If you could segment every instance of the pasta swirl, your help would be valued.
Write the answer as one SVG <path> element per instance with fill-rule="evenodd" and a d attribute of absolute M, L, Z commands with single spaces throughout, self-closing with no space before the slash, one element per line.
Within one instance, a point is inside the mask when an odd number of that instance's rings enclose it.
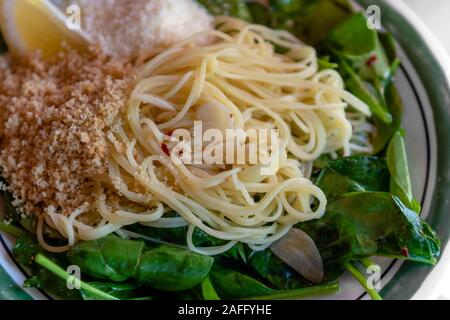
<path fill-rule="evenodd" d="M 137 69 L 136 83 L 130 96 L 126 112 L 122 120 L 113 130 L 111 140 L 117 141 L 111 151 L 108 180 L 96 184 L 97 200 L 89 207 L 102 218 L 97 226 L 88 226 L 72 216 L 63 221 L 49 220 L 72 243 L 75 237 L 83 240 L 100 238 L 125 226 L 137 223 L 157 228 L 188 227 L 187 245 L 191 250 L 210 255 L 224 253 L 239 241 L 249 245 L 254 250 L 262 250 L 285 235 L 296 223 L 320 218 L 325 212 L 327 200 L 323 192 L 310 181 L 312 162 L 323 154 L 339 152 L 349 154 L 354 143 L 352 122 L 364 120 L 370 113 L 366 105 L 344 89 L 343 80 L 335 70 L 319 70 L 316 51 L 287 32 L 274 30 L 227 17 L 216 17 L 216 30 L 198 34 L 167 50 Z M 276 155 L 276 170 L 270 174 L 261 174 L 262 164 L 245 162 L 237 164 L 174 163 L 172 156 L 174 148 L 172 136 L 173 130 L 182 129 L 195 134 L 195 121 L 201 121 L 204 129 L 216 129 L 223 133 L 228 129 L 247 131 L 265 129 L 276 130 L 279 135 L 279 146 L 277 150 L 261 149 L 256 152 L 259 157 L 274 161 Z M 196 228 L 225 241 L 225 245 L 209 248 L 196 247 L 191 239 Z M 198 45 L 195 38 L 199 37 L 210 37 L 213 42 L 207 45 Z M 120 195 L 120 201 L 108 204 L 108 196 L 112 191 Z M 346 109 L 352 107 L 352 120 L 347 120 Z M 204 153 L 209 145 L 200 145 L 200 153 Z M 249 151 L 249 142 L 245 141 L 245 151 Z M 284 54 L 278 53 L 276 48 L 283 48 Z M 226 149 L 230 141 L 223 141 Z"/>

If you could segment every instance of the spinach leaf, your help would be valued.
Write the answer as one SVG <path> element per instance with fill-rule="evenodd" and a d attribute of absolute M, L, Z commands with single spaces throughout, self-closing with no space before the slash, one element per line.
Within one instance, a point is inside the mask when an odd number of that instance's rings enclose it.
<path fill-rule="evenodd" d="M 163 245 L 155 247 L 146 246 L 143 241 L 125 240 L 113 235 L 110 235 L 95 241 L 87 241 L 78 243 L 71 248 L 67 254 L 70 262 L 79 266 L 83 272 L 101 279 L 109 279 L 115 281 L 122 281 L 133 278 L 139 283 L 163 291 L 179 291 L 189 289 L 200 283 L 208 274 L 214 258 L 200 255 L 184 249 Z"/>
<path fill-rule="evenodd" d="M 341 75 L 344 79 L 347 89 L 364 102 L 368 105 L 372 113 L 377 117 L 383 122 L 389 124 L 392 122 L 392 116 L 389 111 L 386 103 L 380 93 L 375 92 L 374 86 L 369 83 L 364 81 L 349 64 L 340 54 L 335 52 L 336 56 L 338 57 L 339 71 Z"/>
<path fill-rule="evenodd" d="M 413 198 L 409 170 L 404 139 L 400 132 L 397 132 L 392 139 L 387 150 L 387 165 L 391 174 L 390 187 L 390 192 L 395 195 L 410 209 L 418 213 L 420 212 L 420 204 Z"/>
<path fill-rule="evenodd" d="M 136 283 L 132 282 L 126 282 L 122 283 L 118 282 L 88 282 L 89 285 L 102 291 L 121 300 L 152 300 L 152 298 L 142 293 L 142 289 L 140 285 Z M 89 291 L 81 289 L 80 291 L 83 299 L 86 300 L 102 300 L 102 298 L 96 295 Z"/>
<path fill-rule="evenodd" d="M 39 253 L 44 253 L 44 250 L 40 246 L 40 245 L 27 236 L 23 236 L 17 239 L 13 252 L 13 253 L 17 261 L 21 264 L 28 267 L 32 266 L 35 256 Z"/>
<path fill-rule="evenodd" d="M 306 41 L 312 44 L 319 42 L 332 28 L 350 16 L 352 12 L 352 8 L 348 0 L 270 0 L 268 8 L 258 3 L 242 0 L 196 0 L 202 5 L 213 15 L 223 15 L 237 17 L 251 22 L 268 26 L 275 29 L 281 29 L 289 31 Z"/>
<path fill-rule="evenodd" d="M 186 245 L 187 227 L 167 228 L 159 228 L 149 227 L 139 224 L 132 224 L 134 225 L 127 226 L 126 229 L 145 236 L 149 238 L 179 245 Z M 193 238 L 197 233 L 197 228 L 194 232 Z"/>
<path fill-rule="evenodd" d="M 331 160 L 332 162 L 333 158 L 328 154 L 322 154 L 320 157 L 313 162 L 313 167 L 318 169 L 322 169 L 326 167 Z"/>
<path fill-rule="evenodd" d="M 215 290 L 213 285 L 211 281 L 209 276 L 203 280 L 201 284 L 202 294 L 202 298 L 205 300 L 220 300 L 220 298 Z"/>
<path fill-rule="evenodd" d="M 213 262 L 213 258 L 194 253 L 190 251 L 168 246 L 161 246 L 156 248 L 145 250 L 141 256 L 138 272 L 135 279 L 140 283 L 159 290 L 168 291 L 179 291 L 191 288 L 200 283 L 208 274 Z"/>
<path fill-rule="evenodd" d="M 238 18 L 249 21 L 252 21 L 252 17 L 248 8 L 245 0 L 197 0 L 200 4 L 204 6 L 211 14 L 216 15 L 221 15 L 237 17 Z"/>
<path fill-rule="evenodd" d="M 392 73 L 394 73 L 397 65 L 397 57 L 392 57 L 393 61 L 390 61 L 376 31 L 367 27 L 367 19 L 363 13 L 357 13 L 332 30 L 326 39 L 326 44 L 335 51 L 349 63 L 351 68 L 360 76 L 363 81 L 369 81 L 381 94 L 388 83 L 386 82 L 392 78 Z M 389 55 L 395 54 L 389 46 Z"/>
<path fill-rule="evenodd" d="M 333 54 L 338 61 L 340 66 L 339 70 L 345 80 L 348 89 L 367 104 L 375 116 L 384 123 L 389 124 L 393 121 L 386 99 L 386 89 L 392 82 L 393 77 L 399 64 L 399 61 L 396 56 L 394 44 L 389 41 L 389 36 L 383 36 L 383 40 L 386 44 L 388 52 L 387 53 L 376 31 L 368 28 L 366 17 L 361 13 L 356 13 L 351 17 L 344 21 L 329 33 L 325 41 L 325 45 Z"/>
<path fill-rule="evenodd" d="M 219 257 L 228 259 L 234 263 L 238 262 L 242 262 L 249 267 L 275 288 L 281 290 L 299 288 L 304 286 L 303 280 L 298 275 L 295 271 L 290 268 L 281 260 L 272 254 L 270 250 L 265 250 L 261 252 L 253 252 L 241 243 L 239 243 Z M 128 229 L 155 239 L 173 243 L 185 245 L 187 228 L 177 228 L 163 229 L 147 227 L 138 225 L 128 227 Z M 221 245 L 225 243 L 225 241 L 212 237 L 200 230 L 196 229 L 193 236 L 193 241 L 196 246 L 203 246 L 207 247 Z"/>
<path fill-rule="evenodd" d="M 37 219 L 35 215 L 22 215 L 18 209 L 13 205 L 14 201 L 13 194 L 6 190 L 2 190 L 4 191 L 0 191 L 0 195 L 3 195 L 5 211 L 4 210 L 5 219 L 10 221 L 16 225 L 18 225 L 27 231 L 31 234 L 35 234 L 37 225 Z M 57 244 L 59 240 L 65 241 L 57 231 L 45 225 L 44 228 L 44 235 L 47 239 L 49 238 Z M 0 184 L 8 185 L 5 179 L 0 176 Z M 1 167 L 0 169 L 0 175 L 1 173 Z"/>
<path fill-rule="evenodd" d="M 2 222 L 0 219 L 0 232 L 4 232 L 19 238 L 21 237 L 25 237 L 29 236 L 29 233 L 25 230 L 23 228 L 19 227 L 12 223 L 8 222 Z"/>
<path fill-rule="evenodd" d="M 392 64 L 397 59 L 398 59 L 397 53 L 397 49 L 395 39 L 393 35 L 391 33 L 387 32 L 379 32 L 378 34 L 379 40 L 384 49 L 386 56 L 388 59 L 390 64 Z"/>
<path fill-rule="evenodd" d="M 263 279 L 274 288 L 278 290 L 287 290 L 305 287 L 306 281 L 295 271 L 287 265 L 279 258 L 272 253 L 269 248 L 266 250 L 254 253 L 249 260 L 248 265 L 253 270 Z"/>
<path fill-rule="evenodd" d="M 35 287 L 66 300 L 77 300 L 82 299 L 79 290 L 69 290 L 65 281 L 57 277 L 50 271 L 34 263 L 35 257 L 39 254 L 44 254 L 48 255 L 50 260 L 62 267 L 66 269 L 69 264 L 64 254 L 49 254 L 44 251 L 37 242 L 35 242 L 31 237 L 26 236 L 18 238 L 13 252 L 15 257 L 19 263 L 31 269 L 33 275 L 24 282 L 24 287 L 28 288 Z"/>
<path fill-rule="evenodd" d="M 239 299 L 257 296 L 267 295 L 276 291 L 268 287 L 251 277 L 242 273 L 227 269 L 226 269 L 216 267 L 212 269 L 210 274 L 211 280 L 217 292 L 222 299 Z"/>
<path fill-rule="evenodd" d="M 331 30 L 353 14 L 352 6 L 348 0 L 316 0 L 314 1 L 310 1 L 310 9 L 306 12 L 307 14 L 304 20 L 306 25 L 304 35 L 305 40 L 312 45 L 318 44 Z"/>
<path fill-rule="evenodd" d="M 330 61 L 330 56 L 323 56 L 325 57 L 318 58 L 318 61 L 319 71 L 326 69 L 336 69 L 340 66 L 338 64 Z"/>
<path fill-rule="evenodd" d="M 139 264 L 144 248 L 145 244 L 141 241 L 125 240 L 113 235 L 110 235 L 94 241 L 85 241 L 75 244 L 67 253 L 68 258 L 72 264 L 80 266 L 81 270 L 92 276 L 102 279 L 109 279 L 115 281 L 124 281 L 134 276 L 138 272 Z"/>
<path fill-rule="evenodd" d="M 127 227 L 126 229 L 156 240 L 162 241 L 174 244 L 186 246 L 187 227 L 169 228 L 156 228 L 144 226 L 139 224 L 135 224 Z M 193 233 L 192 240 L 194 245 L 198 247 L 208 247 L 224 245 L 227 241 L 216 238 L 210 235 L 198 228 L 196 228 Z M 230 257 L 236 260 L 245 260 L 245 255 L 243 252 L 243 245 L 239 243 L 222 255 Z"/>
<path fill-rule="evenodd" d="M 338 281 L 334 281 L 319 285 L 296 289 L 280 291 L 276 291 L 271 294 L 263 296 L 251 297 L 247 299 L 251 300 L 279 300 L 311 298 L 311 297 L 320 296 L 331 294 L 339 292 L 340 287 Z"/>
<path fill-rule="evenodd" d="M 245 263 L 247 263 L 247 258 L 246 249 L 245 245 L 241 242 L 238 242 L 233 248 L 229 250 L 229 254 L 235 258 L 235 260 L 239 260 L 239 257 Z"/>
<path fill-rule="evenodd" d="M 394 36 L 391 33 L 387 32 L 379 32 L 378 34 L 379 40 L 381 44 L 384 49 L 385 55 L 388 60 L 390 65 L 391 65 L 391 70 L 396 68 L 392 68 L 392 65 L 395 65 L 399 60 L 398 56 L 397 55 L 397 48 Z"/>
<path fill-rule="evenodd" d="M 339 284 L 336 282 L 329 283 L 322 285 L 286 290 L 275 290 L 268 287 L 259 281 L 247 275 L 236 271 L 215 266 L 211 272 L 211 279 L 213 284 L 222 299 L 246 299 L 269 300 L 278 299 L 299 298 L 303 298 L 334 293 L 339 290 Z"/>
<path fill-rule="evenodd" d="M 337 50 L 343 54 L 349 56 L 363 56 L 371 53 L 375 51 L 378 45 L 378 40 L 376 31 L 367 27 L 367 19 L 363 13 L 356 13 L 334 28 L 327 36 L 327 40 L 335 50 Z"/>
<path fill-rule="evenodd" d="M 333 28 L 352 14 L 352 9 L 349 1 L 345 0 L 271 0 L 270 3 L 271 28 L 288 30 L 305 41 L 312 45 L 316 44 L 326 36 L 329 32 Z"/>
<path fill-rule="evenodd" d="M 54 274 L 43 268 L 33 268 L 36 270 L 34 275 L 24 281 L 23 286 L 25 288 L 38 288 L 61 299 L 68 300 L 81 300 L 81 293 L 77 290 L 69 290 L 65 281 L 56 277 Z"/>
<path fill-rule="evenodd" d="M 153 239 L 176 244 L 181 245 L 186 245 L 187 227 L 167 228 L 156 228 L 144 226 L 139 224 L 135 224 L 127 227 L 127 229 L 136 233 L 141 234 Z M 198 228 L 196 228 L 193 233 L 192 239 L 195 246 L 217 246 L 225 244 L 228 241 L 221 240 L 217 238 L 211 236 L 205 232 Z"/>
<path fill-rule="evenodd" d="M 202 230 L 198 228 L 195 228 L 192 238 L 192 240 L 195 246 L 202 247 L 217 246 L 222 245 L 227 243 L 227 241 L 216 238 L 212 236 L 211 236 Z M 186 237 L 184 237 L 184 240 L 186 240 Z"/>
<path fill-rule="evenodd" d="M 266 7 L 259 3 L 255 2 L 248 2 L 247 5 L 249 11 L 251 15 L 252 19 L 251 19 L 254 24 L 258 24 L 268 26 L 270 26 L 271 22 L 271 18 L 269 10 Z"/>
<path fill-rule="evenodd" d="M 374 122 L 376 129 L 376 131 L 372 139 L 372 143 L 374 151 L 374 154 L 377 154 L 384 150 L 396 132 L 400 130 L 402 121 L 403 107 L 402 103 L 401 98 L 393 82 L 386 87 L 385 94 L 385 99 L 388 106 L 391 115 L 393 120 L 390 124 L 387 124 L 375 117 Z"/>
<path fill-rule="evenodd" d="M 389 183 L 390 175 L 385 160 L 376 157 L 358 156 L 353 156 L 329 161 L 327 166 L 321 172 L 317 180 L 316 185 L 324 192 L 328 199 L 332 199 L 342 194 L 350 192 L 367 191 L 389 191 Z"/>
<path fill-rule="evenodd" d="M 273 256 L 270 250 L 265 250 L 261 252 L 254 252 L 250 250 L 243 243 L 239 243 L 225 253 L 219 256 L 229 260 L 234 266 L 238 263 L 243 263 L 258 274 L 271 285 L 275 288 L 280 290 L 297 288 L 305 286 L 296 272 L 290 268 L 275 256 Z M 127 227 L 137 233 L 143 234 L 149 237 L 159 240 L 185 245 L 187 228 L 182 228 L 160 229 L 136 225 Z M 196 246 L 203 246 L 207 247 L 221 245 L 226 242 L 210 236 L 201 230 L 195 229 L 193 237 L 193 241 Z"/>
<path fill-rule="evenodd" d="M 172 300 L 189 300 L 193 301 L 197 300 L 201 300 L 205 299 L 202 294 L 202 292 L 201 287 L 197 286 L 191 289 L 172 293 L 171 295 L 166 296 L 162 297 L 162 299 L 167 300 L 167 299 Z"/>
<path fill-rule="evenodd" d="M 288 15 L 293 15 L 298 13 L 307 5 L 314 1 L 294 0 L 270 0 L 269 3 L 271 7 L 274 11 Z"/>
<path fill-rule="evenodd" d="M 381 256 L 411 260 L 431 264 L 435 264 L 440 253 L 440 240 L 434 231 L 414 212 L 405 207 L 398 198 L 388 193 L 377 192 L 348 193 L 329 203 L 325 216 L 317 220 L 299 224 L 298 227 L 310 235 L 315 242 L 322 256 L 328 280 L 336 279 L 343 271 L 349 261 L 371 256 Z"/>
<path fill-rule="evenodd" d="M 4 201 L 4 214 L 5 219 L 15 222 L 19 222 L 21 218 L 20 215 L 15 208 L 12 203 L 13 203 L 13 196 L 10 192 L 6 190 L 0 189 L 0 195 L 3 195 Z M 8 185 L 5 179 L 1 176 L 0 177 L 0 184 L 6 186 Z M 1 166 L 0 169 L 0 175 L 2 171 L 2 170 Z"/>

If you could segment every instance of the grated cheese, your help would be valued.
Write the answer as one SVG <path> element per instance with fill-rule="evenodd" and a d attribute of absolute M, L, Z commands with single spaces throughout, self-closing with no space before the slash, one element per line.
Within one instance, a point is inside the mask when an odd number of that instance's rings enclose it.
<path fill-rule="evenodd" d="M 117 59 L 128 60 L 147 57 L 161 48 L 170 46 L 198 32 L 212 28 L 212 19 L 205 10 L 193 0 L 95 0 L 75 0 L 81 7 L 82 28 L 91 37 L 93 41 L 98 43 L 105 53 Z M 198 40 L 205 42 L 206 38 Z"/>

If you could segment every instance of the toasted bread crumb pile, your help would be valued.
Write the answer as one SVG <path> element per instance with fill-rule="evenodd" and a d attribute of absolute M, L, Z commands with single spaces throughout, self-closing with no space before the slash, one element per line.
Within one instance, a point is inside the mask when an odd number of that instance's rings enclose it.
<path fill-rule="evenodd" d="M 71 52 L 60 54 L 54 61 L 43 62 L 37 57 L 25 62 L 18 63 L 16 59 L 7 56 L 0 58 L 0 166 L 4 171 L 0 174 L 8 180 L 10 190 L 22 204 L 24 212 L 39 214 L 49 207 L 58 208 L 62 214 L 68 214 L 85 203 L 90 201 L 92 196 L 91 185 L 92 178 L 106 173 L 108 153 L 107 131 L 120 111 L 125 107 L 128 91 L 128 82 L 126 78 L 126 68 L 113 62 L 104 56 L 92 52 L 86 55 Z"/>

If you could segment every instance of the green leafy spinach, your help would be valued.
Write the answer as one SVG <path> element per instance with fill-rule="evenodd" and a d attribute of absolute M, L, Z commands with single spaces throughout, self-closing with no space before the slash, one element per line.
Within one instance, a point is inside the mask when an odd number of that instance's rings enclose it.
<path fill-rule="evenodd" d="M 189 289 L 200 283 L 208 274 L 212 264 L 213 258 L 175 247 L 163 245 L 152 247 L 146 246 L 143 241 L 126 240 L 113 235 L 109 235 L 98 240 L 81 242 L 75 245 L 68 251 L 67 255 L 70 262 L 79 266 L 84 272 L 101 279 L 107 279 L 115 281 L 122 281 L 132 278 L 144 285 L 163 291 L 179 291 Z"/>

